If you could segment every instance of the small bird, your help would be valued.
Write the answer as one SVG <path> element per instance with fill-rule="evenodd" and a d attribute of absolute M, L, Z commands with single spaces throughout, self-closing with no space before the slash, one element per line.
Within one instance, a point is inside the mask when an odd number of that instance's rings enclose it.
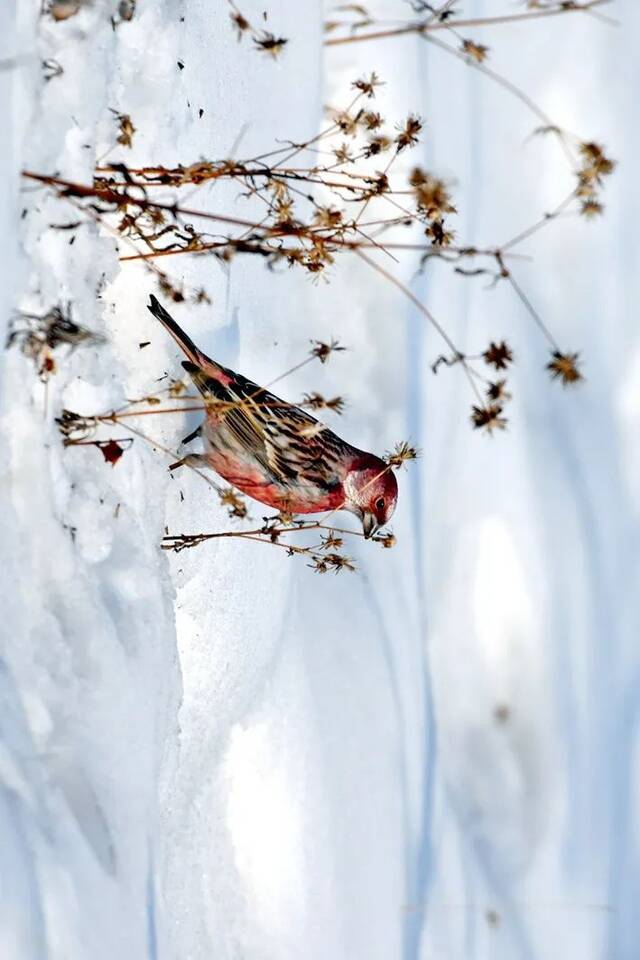
<path fill-rule="evenodd" d="M 369 538 L 392 517 L 397 501 L 397 482 L 388 464 L 373 454 L 355 448 L 297 406 L 286 402 L 244 377 L 210 359 L 192 341 L 152 294 L 148 309 L 165 327 L 189 359 L 182 363 L 205 400 L 206 417 L 203 423 L 182 442 L 186 443 L 202 435 L 206 453 L 190 455 L 180 462 L 210 467 L 228 482 L 250 497 L 277 510 L 293 514 L 307 514 L 338 510 L 348 510 L 361 520 L 364 536 Z"/>

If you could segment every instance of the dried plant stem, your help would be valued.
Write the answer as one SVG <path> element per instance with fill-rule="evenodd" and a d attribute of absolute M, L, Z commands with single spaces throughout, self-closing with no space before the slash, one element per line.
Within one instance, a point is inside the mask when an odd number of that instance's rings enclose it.
<path fill-rule="evenodd" d="M 312 530 L 322 530 L 357 537 L 364 538 L 362 531 L 340 528 L 327 524 L 323 521 L 297 521 L 292 525 L 268 527 L 269 532 L 279 535 L 306 532 Z M 261 527 L 248 530 L 227 531 L 198 534 L 194 536 L 204 539 L 220 539 L 238 537 L 247 538 L 265 534 L 265 528 L 264 523 Z"/>
<path fill-rule="evenodd" d="M 507 78 L 469 56 L 461 50 L 454 47 L 435 37 L 429 36 L 423 36 L 424 40 L 462 61 L 467 65 L 493 81 L 521 102 L 546 127 L 556 129 L 559 140 L 570 166 L 574 169 L 576 165 L 576 158 L 572 152 L 569 144 L 564 133 L 538 105 L 534 100 L 519 87 Z"/>
<path fill-rule="evenodd" d="M 561 355 L 553 336 L 504 262 L 519 255 L 509 252 L 563 213 L 575 198 L 581 215 L 588 219 L 602 213 L 601 186 L 616 165 L 597 142 L 584 140 L 560 129 L 530 97 L 509 80 L 484 65 L 488 48 L 464 38 L 456 28 L 479 22 L 452 18 L 450 0 L 437 8 L 424 4 L 430 14 L 419 24 L 408 25 L 426 40 L 481 72 L 519 100 L 544 126 L 538 131 L 557 134 L 578 183 L 560 205 L 498 248 L 454 247 L 449 217 L 456 212 L 447 182 L 415 165 L 399 190 L 388 175 L 398 155 L 417 142 L 423 121 L 412 113 L 391 132 L 375 107 L 357 101 L 375 99 L 375 89 L 382 82 L 374 71 L 351 84 L 358 92 L 345 110 L 329 109 L 335 119 L 328 127 L 304 143 L 290 143 L 248 160 L 206 160 L 170 168 L 154 165 L 129 168 L 123 164 L 108 164 L 96 169 L 97 179 L 89 186 L 26 170 L 24 176 L 52 189 L 101 224 L 132 250 L 121 261 L 140 261 L 156 275 L 161 292 L 177 303 L 186 299 L 182 285 L 174 286 L 153 261 L 178 254 L 210 254 L 226 264 L 238 253 L 263 257 L 268 265 L 299 266 L 316 278 L 332 266 L 339 251 L 352 251 L 414 304 L 447 345 L 450 355 L 437 358 L 431 369 L 461 364 L 478 405 L 473 407 L 473 426 L 503 429 L 502 406 L 509 397 L 504 378 L 487 379 L 470 365 L 470 358 L 457 349 L 445 328 L 409 288 L 366 252 L 375 249 L 396 262 L 394 250 L 420 250 L 423 264 L 432 256 L 448 262 L 463 276 L 490 275 L 493 283 L 505 278 L 555 352 L 548 370 L 566 383 L 580 379 L 575 354 Z M 264 204 L 265 216 L 253 220 L 186 206 L 183 188 L 224 180 L 238 186 L 244 197 Z M 480 357 L 498 372 L 514 359 L 508 343 L 492 341 Z M 300 406 L 338 410 L 344 400 L 308 393 Z M 427 242 L 409 244 L 395 239 L 398 230 L 417 225 Z M 155 410 L 135 410 L 123 415 L 131 417 L 206 408 L 180 404 Z M 532 15 L 480 19 L 486 25 L 551 15 L 547 7 Z M 223 225 L 219 232 L 196 228 L 186 218 L 202 219 Z M 343 140 L 328 144 L 335 163 L 319 160 L 330 152 L 318 145 L 340 131 Z M 169 201 L 150 199 L 149 192 L 153 186 L 171 190 Z M 309 166 L 291 166 L 295 156 L 306 150 L 314 154 Z M 387 163 L 362 173 L 364 162 L 387 153 Z M 445 28 L 459 43 L 458 49 L 434 35 Z M 461 262 L 474 257 L 489 257 L 491 262 L 467 268 Z M 311 213 L 299 218 L 299 198 L 311 204 Z M 211 302 L 203 289 L 190 296 L 194 303 Z M 367 222 L 366 211 L 375 199 L 376 209 Z M 580 4 L 583 11 L 600 3 Z M 561 13 L 579 6 L 567 3 Z M 315 187 L 328 191 L 328 198 Z"/>
<path fill-rule="evenodd" d="M 549 213 L 544 214 L 542 218 L 502 245 L 499 249 L 499 253 L 504 256 L 506 252 L 538 232 L 565 211 L 570 204 L 576 197 L 576 190 L 574 189 L 570 193 L 554 210 Z"/>
<path fill-rule="evenodd" d="M 356 254 L 373 269 L 383 276 L 403 293 L 416 307 L 440 335 L 452 352 L 456 362 L 461 363 L 474 394 L 481 405 L 485 406 L 485 400 L 480 393 L 469 370 L 468 364 L 464 356 L 455 345 L 447 333 L 433 315 L 411 290 L 379 264 L 374 261 L 360 250 L 355 250 Z"/>
<path fill-rule="evenodd" d="M 545 19 L 570 13 L 588 13 L 598 7 L 608 4 L 613 0 L 592 0 L 583 4 L 570 5 L 546 10 L 537 10 L 499 16 L 462 19 L 454 19 L 443 21 L 434 20 L 433 15 L 429 20 L 409 23 L 401 27 L 340 37 L 329 38 L 324 41 L 324 46 L 336 46 L 414 34 L 422 35 L 438 31 L 459 29 L 471 27 L 486 27 L 511 24 L 526 21 Z"/>
<path fill-rule="evenodd" d="M 339 238 L 329 237 L 326 242 L 341 249 L 356 251 L 360 249 L 376 249 L 386 253 L 395 250 L 414 251 L 418 252 L 431 251 L 434 256 L 438 255 L 432 244 L 401 243 L 392 241 L 381 244 L 372 239 L 368 239 L 361 241 L 353 241 L 343 240 Z M 132 255 L 127 255 L 119 258 L 121 262 L 152 260 L 168 256 L 177 256 L 183 254 L 199 255 L 209 253 L 218 249 L 228 248 L 238 242 L 232 239 L 209 244 L 204 244 L 196 249 L 175 249 L 155 251 Z M 249 253 L 263 253 L 258 247 L 251 249 L 251 245 L 242 241 L 242 249 L 238 252 Z M 278 251 L 284 256 L 295 251 L 296 248 L 281 247 Z M 474 254 L 492 256 L 494 251 L 477 250 Z M 446 252 L 456 252 L 457 248 L 447 246 Z"/>
<path fill-rule="evenodd" d="M 132 197 L 114 190 L 86 186 L 57 177 L 39 174 L 31 171 L 23 171 L 21 176 L 58 189 L 62 197 L 94 197 L 113 204 L 117 207 L 121 207 L 125 204 L 132 204 L 144 209 L 156 209 L 166 211 L 174 215 L 182 215 L 201 218 L 237 226 L 249 227 L 254 229 L 256 225 L 250 221 L 228 216 L 162 202 L 149 200 L 143 197 Z"/>
<path fill-rule="evenodd" d="M 277 538 L 284 536 L 312 531 L 325 531 L 332 535 L 337 534 L 364 539 L 363 531 L 341 528 L 328 524 L 324 521 L 296 521 L 290 525 L 269 525 L 270 520 L 266 518 L 262 526 L 248 530 L 231 530 L 208 533 L 166 535 L 162 542 L 162 550 L 178 550 L 210 540 L 223 539 L 242 539 L 265 543 L 280 547 L 292 552 L 306 554 L 322 548 L 322 544 L 304 547 L 300 547 L 286 543 L 280 543 Z M 384 540 L 385 536 L 374 536 L 369 538 L 375 542 Z M 273 517 L 274 522 L 278 517 Z"/>
<path fill-rule="evenodd" d="M 126 424 L 125 429 L 129 431 L 155 448 L 159 449 L 173 460 L 181 458 L 177 453 L 173 451 L 141 431 L 130 424 Z M 221 488 L 214 482 L 202 471 L 197 467 L 190 463 L 186 462 L 184 466 L 193 471 L 203 479 L 207 485 L 219 493 Z"/>
<path fill-rule="evenodd" d="M 507 280 L 527 311 L 543 334 L 548 341 L 556 351 L 560 352 L 560 349 L 555 339 L 528 298 L 514 278 L 510 270 L 506 270 L 502 274 Z"/>

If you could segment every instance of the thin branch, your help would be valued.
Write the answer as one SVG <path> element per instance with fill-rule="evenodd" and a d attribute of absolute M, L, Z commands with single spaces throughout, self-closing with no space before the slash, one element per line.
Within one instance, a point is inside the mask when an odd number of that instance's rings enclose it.
<path fill-rule="evenodd" d="M 471 27 L 486 27 L 512 24 L 518 22 L 536 20 L 571 13 L 588 13 L 598 7 L 608 4 L 613 0 L 593 0 L 582 5 L 569 5 L 551 9 L 524 12 L 499 16 L 437 21 L 421 21 L 407 24 L 401 27 L 346 36 L 329 38 L 324 41 L 324 46 L 336 46 L 414 34 L 424 35 L 443 30 L 453 30 Z"/>
<path fill-rule="evenodd" d="M 480 393 L 469 371 L 468 366 L 463 354 L 457 348 L 446 331 L 425 306 L 411 290 L 384 268 L 359 250 L 355 250 L 356 254 L 373 269 L 382 275 L 401 291 L 417 308 L 440 335 L 463 368 L 473 391 L 480 403 L 484 406 L 484 399 Z"/>

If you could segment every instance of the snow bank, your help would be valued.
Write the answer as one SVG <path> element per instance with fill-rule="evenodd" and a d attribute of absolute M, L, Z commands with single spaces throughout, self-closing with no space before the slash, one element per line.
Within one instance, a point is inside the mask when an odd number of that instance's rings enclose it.
<path fill-rule="evenodd" d="M 584 350 L 588 381 L 575 394 L 547 387 L 544 346 L 508 292 L 453 278 L 437 265 L 414 286 L 465 347 L 507 335 L 519 358 L 511 432 L 491 440 L 468 430 L 466 386 L 454 371 L 428 372 L 441 346 L 397 292 L 357 265 L 336 265 L 329 286 L 290 272 L 273 277 L 259 264 L 239 257 L 227 272 L 207 259 L 170 258 L 167 273 L 190 289 L 205 286 L 213 306 L 177 306 L 176 315 L 206 350 L 261 382 L 270 380 L 306 353 L 309 338 L 337 335 L 353 349 L 311 375 L 308 368 L 286 382 L 292 398 L 311 387 L 348 394 L 350 405 L 340 428 L 354 443 L 382 451 L 407 435 L 426 451 L 419 468 L 402 476 L 395 551 L 362 550 L 357 575 L 323 579 L 276 551 L 250 543 L 212 543 L 170 558 L 157 549 L 162 533 L 215 529 L 230 521 L 197 476 L 166 473 L 166 455 L 138 441 L 114 469 L 91 448 L 62 449 L 53 418 L 63 405 L 88 413 L 149 392 L 158 377 L 178 371 L 177 352 L 144 310 L 151 283 L 141 266 L 119 265 L 113 238 L 86 224 L 72 246 L 69 233 L 50 228 L 74 219 L 73 210 L 18 182 L 22 166 L 85 180 L 114 142 L 113 110 L 131 114 L 137 130 L 127 161 L 168 163 L 265 150 L 278 138 L 303 139 L 317 131 L 324 101 L 340 102 L 353 77 L 375 68 L 386 80 L 381 111 L 396 118 L 418 109 L 428 122 L 421 160 L 434 172 L 458 178 L 459 236 L 477 244 L 504 240 L 557 201 L 565 187 L 550 143 L 522 144 L 534 124 L 498 90 L 408 38 L 397 45 L 347 47 L 321 58 L 319 5 L 270 2 L 270 25 L 291 40 L 278 64 L 235 42 L 225 4 L 139 0 L 134 20 L 112 30 L 110 4 L 97 1 L 63 24 L 38 18 L 36 2 L 0 12 L 1 57 L 21 56 L 15 69 L 0 71 L 1 102 L 12 104 L 11 149 L 0 154 L 2 245 L 1 323 L 15 306 L 38 313 L 69 300 L 76 320 L 108 337 L 108 343 L 65 354 L 46 391 L 19 351 L 4 354 L 1 385 L 2 609 L 0 780 L 0 945 L 6 958 L 326 958 L 549 957 L 561 941 L 567 955 L 634 957 L 638 876 L 634 828 L 638 519 L 638 355 L 632 308 L 632 166 L 622 166 L 608 193 L 609 212 L 601 227 L 566 221 L 529 244 L 538 264 L 522 266 L 522 281 L 566 346 Z M 542 26 L 523 34 L 496 33 L 494 60 L 567 125 L 624 152 L 638 67 L 630 54 L 638 10 L 626 8 L 629 28 L 614 35 L 593 19 Z M 163 446 L 175 449 L 186 424 L 163 419 L 148 431 Z M 44 83 L 39 61 L 59 60 L 64 74 Z M 217 198 L 230 211 L 239 207 L 232 192 Z M 406 261 L 397 273 L 411 281 L 416 264 Z M 263 7 L 247 1 L 242 11 L 259 18 Z"/>

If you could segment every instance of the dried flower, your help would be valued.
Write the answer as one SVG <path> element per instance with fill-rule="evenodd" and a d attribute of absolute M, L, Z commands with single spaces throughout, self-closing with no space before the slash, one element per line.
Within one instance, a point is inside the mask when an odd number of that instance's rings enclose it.
<path fill-rule="evenodd" d="M 330 343 L 326 343 L 321 341 L 310 341 L 316 345 L 310 350 L 310 355 L 316 357 L 324 364 L 332 353 L 345 351 L 347 348 L 340 345 L 337 340 L 331 339 Z"/>
<path fill-rule="evenodd" d="M 338 164 L 345 164 L 353 161 L 353 156 L 350 148 L 347 143 L 344 143 L 339 146 L 332 149 L 333 154 Z"/>
<path fill-rule="evenodd" d="M 547 364 L 546 369 L 551 372 L 552 379 L 560 379 L 564 385 L 570 385 L 582 380 L 583 377 L 578 368 L 577 362 L 579 357 L 579 353 L 575 353 L 571 354 L 558 351 L 553 351 L 551 361 Z"/>
<path fill-rule="evenodd" d="M 373 537 L 377 542 L 381 544 L 383 548 L 387 549 L 391 549 L 395 546 L 397 541 L 395 536 L 390 532 L 384 534 Z"/>
<path fill-rule="evenodd" d="M 455 213 L 456 209 L 452 203 L 449 191 L 444 181 L 431 175 L 419 167 L 415 167 L 410 174 L 409 182 L 413 190 L 417 208 L 419 212 L 425 214 L 429 219 L 441 218 L 446 214 Z"/>
<path fill-rule="evenodd" d="M 350 558 L 334 552 L 330 553 L 312 555 L 312 564 L 309 564 L 315 572 L 322 573 L 326 573 L 331 568 L 337 573 L 344 569 L 351 571 L 355 571 L 355 566 L 353 562 Z"/>
<path fill-rule="evenodd" d="M 253 41 L 258 50 L 266 53 L 275 59 L 280 55 L 284 47 L 288 42 L 288 38 L 277 37 L 269 31 L 264 31 L 259 35 L 254 35 Z"/>
<path fill-rule="evenodd" d="M 334 532 L 330 531 L 327 535 L 321 535 L 322 542 L 320 548 L 323 550 L 338 550 L 342 548 L 344 542 L 342 537 L 336 536 Z"/>
<path fill-rule="evenodd" d="M 391 146 L 392 142 L 390 138 L 384 135 L 378 135 L 370 139 L 364 150 L 364 156 L 367 158 L 380 154 L 382 152 L 386 152 Z"/>
<path fill-rule="evenodd" d="M 491 403 L 486 406 L 482 407 L 474 405 L 472 409 L 471 421 L 475 429 L 485 429 L 487 433 L 492 434 L 495 429 L 505 429 L 507 424 L 507 419 L 502 416 L 503 409 L 501 404 L 497 403 Z"/>
<path fill-rule="evenodd" d="M 486 60 L 489 50 L 487 46 L 480 44 L 478 44 L 470 40 L 463 40 L 461 47 L 462 52 L 469 56 L 473 60 L 478 63 L 482 63 Z"/>
<path fill-rule="evenodd" d="M 379 113 L 371 111 L 364 111 L 360 117 L 360 121 L 366 130 L 371 131 L 378 130 L 383 123 L 383 119 Z"/>
<path fill-rule="evenodd" d="M 210 297 L 207 292 L 204 288 L 200 288 L 195 291 L 191 297 L 191 302 L 197 305 L 204 304 L 210 305 L 212 302 Z"/>
<path fill-rule="evenodd" d="M 136 130 L 129 114 L 123 113 L 119 113 L 115 110 L 112 110 L 118 123 L 119 130 L 119 134 L 116 142 L 125 147 L 132 148 L 132 144 L 133 136 Z"/>
<path fill-rule="evenodd" d="M 582 142 L 579 147 L 583 162 L 583 172 L 589 173 L 592 177 L 597 178 L 610 175 L 615 168 L 615 162 L 606 156 L 602 147 L 594 142 Z"/>
<path fill-rule="evenodd" d="M 167 275 L 163 273 L 157 273 L 157 280 L 159 288 L 163 295 L 170 299 L 175 303 L 179 303 L 185 301 L 185 296 L 183 290 L 172 282 L 169 279 Z"/>
<path fill-rule="evenodd" d="M 385 454 L 384 460 L 391 468 L 398 469 L 406 463 L 416 459 L 420 456 L 420 451 L 415 447 L 406 441 L 401 441 L 395 445 L 393 452 Z"/>
<path fill-rule="evenodd" d="M 329 399 L 324 398 L 322 395 L 316 392 L 312 392 L 304 395 L 303 400 L 303 404 L 313 410 L 330 409 L 339 414 L 343 412 L 345 403 L 343 398 L 339 396 Z"/>
<path fill-rule="evenodd" d="M 355 571 L 355 566 L 352 560 L 348 557 L 335 553 L 329 553 L 324 555 L 324 559 L 327 564 L 333 568 L 336 573 L 344 569 L 351 571 Z"/>
<path fill-rule="evenodd" d="M 334 121 L 337 127 L 345 134 L 354 138 L 358 131 L 358 126 L 362 112 L 352 115 L 346 110 L 337 112 Z"/>
<path fill-rule="evenodd" d="M 176 398 L 184 394 L 188 389 L 186 381 L 184 380 L 172 380 L 171 384 L 168 391 L 170 397 Z"/>
<path fill-rule="evenodd" d="M 373 71 L 369 77 L 364 77 L 353 82 L 351 86 L 358 90 L 368 98 L 374 98 L 376 88 L 384 84 Z"/>
<path fill-rule="evenodd" d="M 218 493 L 221 504 L 228 508 L 228 512 L 230 517 L 243 519 L 247 516 L 248 510 L 243 498 L 233 487 L 219 488 Z"/>
<path fill-rule="evenodd" d="M 513 361 L 513 355 L 511 350 L 504 340 L 498 344 L 491 342 L 489 346 L 482 355 L 486 363 L 493 366 L 498 370 L 507 368 L 507 365 Z"/>
<path fill-rule="evenodd" d="M 487 391 L 486 390 L 488 399 L 493 402 L 500 401 L 506 401 L 511 399 L 511 394 L 506 391 L 506 380 L 502 379 L 488 384 Z"/>
<path fill-rule="evenodd" d="M 444 221 L 436 218 L 429 224 L 424 233 L 431 238 L 432 245 L 439 246 L 449 246 L 455 237 L 455 232 L 450 230 L 445 230 L 444 225 Z"/>
<path fill-rule="evenodd" d="M 342 212 L 330 206 L 318 206 L 314 214 L 314 222 L 320 226 L 328 229 L 332 229 L 339 226 L 342 222 Z"/>
<path fill-rule="evenodd" d="M 400 132 L 395 139 L 398 153 L 408 147 L 414 146 L 418 141 L 418 135 L 422 128 L 422 122 L 420 118 L 414 115 L 409 115 L 405 123 L 397 128 Z"/>
<path fill-rule="evenodd" d="M 60 416 L 55 419 L 63 439 L 64 446 L 70 445 L 86 439 L 93 434 L 98 425 L 97 419 L 93 417 L 85 417 L 67 409 L 63 409 Z"/>
<path fill-rule="evenodd" d="M 588 219 L 592 219 L 601 215 L 604 209 L 602 203 L 594 199 L 586 199 L 582 201 L 580 213 L 583 216 Z"/>

